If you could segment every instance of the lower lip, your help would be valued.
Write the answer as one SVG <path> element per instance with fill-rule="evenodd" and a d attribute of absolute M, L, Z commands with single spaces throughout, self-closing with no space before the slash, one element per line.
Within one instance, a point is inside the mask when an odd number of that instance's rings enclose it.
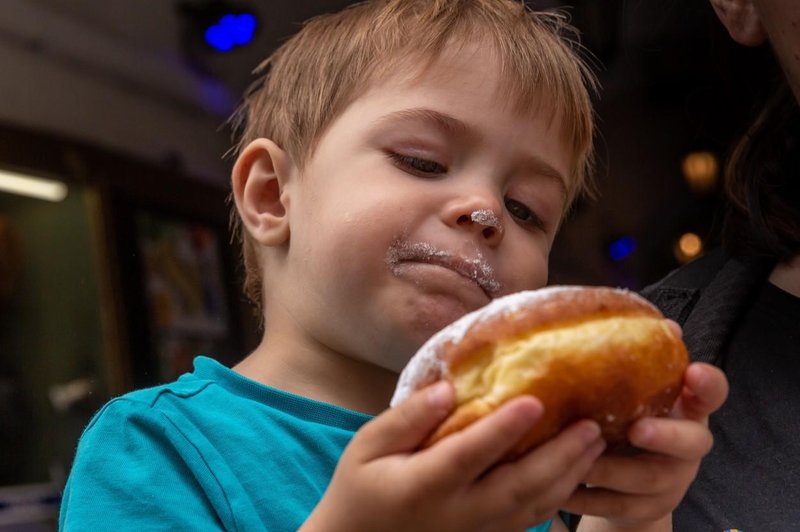
<path fill-rule="evenodd" d="M 438 292 L 447 293 L 460 292 L 466 288 L 470 294 L 478 294 L 483 302 L 489 299 L 482 287 L 474 280 L 450 268 L 436 264 L 421 262 L 401 262 L 392 266 L 392 271 L 397 277 L 408 278 L 416 285 Z"/>

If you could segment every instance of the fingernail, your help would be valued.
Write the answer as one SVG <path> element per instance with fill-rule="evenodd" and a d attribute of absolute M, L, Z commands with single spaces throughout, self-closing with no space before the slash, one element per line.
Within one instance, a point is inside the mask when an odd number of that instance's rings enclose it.
<path fill-rule="evenodd" d="M 597 457 L 603 453 L 606 448 L 606 442 L 602 439 L 598 439 L 592 444 L 588 448 L 586 453 L 590 456 Z"/>
<path fill-rule="evenodd" d="M 427 398 L 430 405 L 433 409 L 449 410 L 453 401 L 452 393 L 449 382 L 441 381 L 431 386 L 427 393 Z"/>
<path fill-rule="evenodd" d="M 638 444 L 644 444 L 648 442 L 653 438 L 655 429 L 651 423 L 647 421 L 641 420 L 635 426 L 633 434 L 631 435 L 633 440 Z"/>
<path fill-rule="evenodd" d="M 600 437 L 601 430 L 598 424 L 594 422 L 589 421 L 581 423 L 579 430 L 579 435 L 582 440 L 588 445 L 592 443 Z"/>
<path fill-rule="evenodd" d="M 687 368 L 686 373 L 686 378 L 691 381 L 692 386 L 697 389 L 701 389 L 705 383 L 706 379 L 706 374 L 703 367 L 697 363 L 693 363 Z"/>

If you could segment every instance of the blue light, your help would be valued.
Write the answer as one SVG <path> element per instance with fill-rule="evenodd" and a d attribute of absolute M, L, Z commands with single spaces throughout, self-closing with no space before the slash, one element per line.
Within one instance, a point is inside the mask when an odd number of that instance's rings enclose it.
<path fill-rule="evenodd" d="M 242 46 L 248 44 L 253 38 L 257 24 L 255 16 L 251 14 L 246 13 L 238 15 L 228 14 L 221 17 L 218 22 L 208 28 L 205 33 L 205 39 L 208 44 L 216 50 L 222 52 L 227 52 L 238 46 Z"/>
<path fill-rule="evenodd" d="M 613 241 L 608 247 L 608 253 L 612 260 L 616 261 L 620 261 L 631 255 L 635 250 L 637 245 L 635 239 L 629 236 L 624 236 Z"/>

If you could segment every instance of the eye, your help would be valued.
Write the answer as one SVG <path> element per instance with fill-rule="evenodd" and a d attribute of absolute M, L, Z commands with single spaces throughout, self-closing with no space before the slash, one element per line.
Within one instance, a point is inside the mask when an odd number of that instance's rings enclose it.
<path fill-rule="evenodd" d="M 510 214 L 524 225 L 528 225 L 545 232 L 546 228 L 544 222 L 536 215 L 537 214 L 524 204 L 514 199 L 507 198 L 505 201 L 505 205 Z"/>
<path fill-rule="evenodd" d="M 435 161 L 420 158 L 412 156 L 393 153 L 389 153 L 390 157 L 397 166 L 404 170 L 416 175 L 425 176 L 439 175 L 447 172 L 447 168 L 443 165 Z"/>

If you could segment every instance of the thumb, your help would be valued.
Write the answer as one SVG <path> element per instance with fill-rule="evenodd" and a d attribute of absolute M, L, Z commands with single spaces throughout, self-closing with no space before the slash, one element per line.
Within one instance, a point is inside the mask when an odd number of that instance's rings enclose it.
<path fill-rule="evenodd" d="M 448 381 L 440 381 L 414 393 L 408 400 L 386 411 L 362 427 L 351 443 L 351 451 L 357 460 L 365 462 L 393 454 L 413 452 L 441 422 L 445 419 L 452 409 L 455 401 L 453 388 Z"/>
<path fill-rule="evenodd" d="M 718 368 L 709 364 L 694 362 L 686 370 L 684 387 L 672 414 L 675 417 L 699 421 L 705 421 L 709 415 L 718 410 L 727 398 L 729 387 L 725 374 Z"/>

